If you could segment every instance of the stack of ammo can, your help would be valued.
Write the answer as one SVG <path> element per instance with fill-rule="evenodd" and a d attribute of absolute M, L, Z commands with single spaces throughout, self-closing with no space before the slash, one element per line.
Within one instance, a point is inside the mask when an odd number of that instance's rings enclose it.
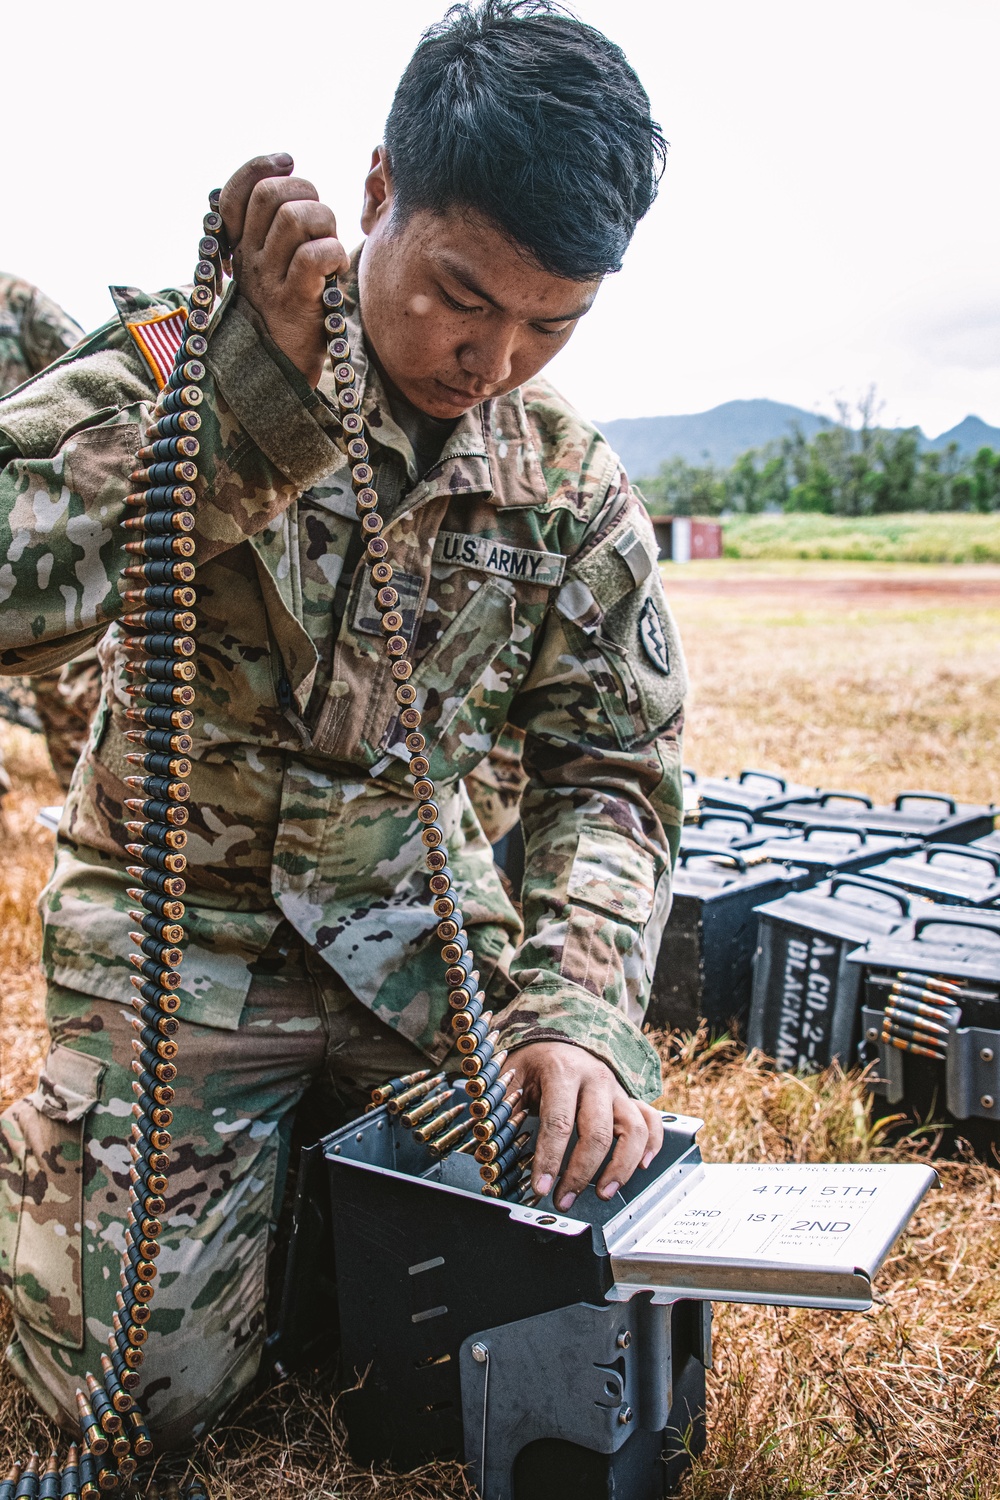
<path fill-rule="evenodd" d="M 883 807 L 862 792 L 803 787 L 771 772 L 745 770 L 735 779 L 686 776 L 686 818 L 674 883 L 674 902 L 654 977 L 648 1020 L 653 1026 L 691 1029 L 704 1022 L 712 1032 L 738 1035 L 790 1071 L 813 1072 L 835 1061 L 846 1067 L 870 1065 L 870 1086 L 903 1116 L 905 1124 L 941 1123 L 945 1143 L 962 1137 L 987 1156 L 1000 1141 L 1000 837 L 994 830 L 995 807 L 961 804 L 943 793 L 905 790 Z"/>

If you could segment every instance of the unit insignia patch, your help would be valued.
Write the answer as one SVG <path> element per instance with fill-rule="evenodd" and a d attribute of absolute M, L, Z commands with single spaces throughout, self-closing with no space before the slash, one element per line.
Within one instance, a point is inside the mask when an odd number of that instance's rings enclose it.
<path fill-rule="evenodd" d="M 669 652 L 660 618 L 652 598 L 648 598 L 643 606 L 639 620 L 639 633 L 645 653 L 655 668 L 664 675 L 669 675 L 671 670 Z"/>

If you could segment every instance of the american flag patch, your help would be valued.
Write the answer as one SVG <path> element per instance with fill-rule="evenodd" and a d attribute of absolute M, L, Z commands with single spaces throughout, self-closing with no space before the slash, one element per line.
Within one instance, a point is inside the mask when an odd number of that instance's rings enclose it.
<path fill-rule="evenodd" d="M 154 376 L 158 388 L 162 389 L 173 368 L 184 334 L 187 316 L 184 308 L 157 314 L 146 320 L 127 323 L 128 329 Z"/>

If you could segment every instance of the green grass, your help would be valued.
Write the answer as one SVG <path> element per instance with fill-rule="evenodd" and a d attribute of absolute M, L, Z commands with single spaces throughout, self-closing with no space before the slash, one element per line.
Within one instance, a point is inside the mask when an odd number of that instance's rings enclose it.
<path fill-rule="evenodd" d="M 815 560 L 920 563 L 1000 563 L 1000 514 L 908 514 L 855 518 L 796 513 L 780 515 L 735 516 L 723 521 L 724 556 L 744 560 Z"/>

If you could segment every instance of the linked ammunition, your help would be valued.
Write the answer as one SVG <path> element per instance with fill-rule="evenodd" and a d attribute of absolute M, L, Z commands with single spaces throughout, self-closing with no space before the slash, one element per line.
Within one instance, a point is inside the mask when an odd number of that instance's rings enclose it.
<path fill-rule="evenodd" d="M 425 1076 L 423 1080 L 414 1086 L 395 1094 L 388 1099 L 386 1105 L 389 1114 L 398 1114 L 411 1105 L 415 1104 L 446 1081 L 446 1075 L 441 1072 L 429 1077 Z"/>
<path fill-rule="evenodd" d="M 928 988 L 895 982 L 890 986 L 890 999 L 903 998 L 907 1000 L 922 1002 L 932 1007 L 936 1011 L 945 1010 L 955 1005 L 954 998 Z"/>
<path fill-rule="evenodd" d="M 138 1467 L 137 1460 L 133 1457 L 124 1454 L 118 1460 L 118 1480 L 122 1485 L 129 1486 Z M 130 1500 L 132 1492 L 130 1490 Z"/>
<path fill-rule="evenodd" d="M 499 1067 L 507 1055 L 506 1050 L 496 1054 L 495 1050 L 499 1035 L 499 1031 L 491 1031 L 474 1051 L 463 1056 L 460 1067 L 463 1074 L 470 1079 L 487 1071 L 492 1067 Z"/>
<path fill-rule="evenodd" d="M 66 1462 L 62 1472 L 60 1500 L 80 1500 L 79 1448 L 75 1442 L 70 1447 Z"/>
<path fill-rule="evenodd" d="M 488 1036 L 490 1028 L 489 1024 L 493 1016 L 493 1011 L 486 1011 L 465 1031 L 458 1037 L 456 1045 L 460 1053 L 471 1053 L 477 1050 Z"/>
<path fill-rule="evenodd" d="M 886 1007 L 884 1015 L 894 1022 L 898 1022 L 915 1030 L 947 1038 L 951 1036 L 951 1028 L 937 1021 L 926 1018 L 926 1007 L 920 1007 L 920 1013 L 893 1005 Z"/>
<path fill-rule="evenodd" d="M 887 1002 L 887 1012 L 890 1007 L 901 1013 L 923 1018 L 940 1023 L 946 1017 L 960 1018 L 960 1010 L 956 1007 L 930 1005 L 905 996 L 899 996 L 893 992 Z"/>
<path fill-rule="evenodd" d="M 107 1492 L 119 1488 L 117 1471 L 104 1457 L 95 1457 L 96 1480 L 99 1492 Z"/>
<path fill-rule="evenodd" d="M 428 1142 L 444 1130 L 464 1112 L 466 1107 L 463 1102 L 439 1114 L 425 1125 L 417 1128 L 413 1132 L 414 1138 L 422 1143 Z"/>
<path fill-rule="evenodd" d="M 406 1128 L 410 1128 L 420 1123 L 434 1114 L 451 1095 L 451 1088 L 444 1088 L 426 1098 L 414 1108 L 403 1112 L 399 1117 L 401 1124 Z"/>
<path fill-rule="evenodd" d="M 93 1410 L 83 1390 L 77 1387 L 76 1400 L 82 1436 L 91 1453 L 97 1458 L 108 1451 L 109 1443 L 105 1434 L 97 1421 Z"/>
<path fill-rule="evenodd" d="M 97 1481 L 97 1463 L 84 1442 L 80 1455 L 80 1500 L 96 1500 L 100 1493 Z"/>
<path fill-rule="evenodd" d="M 85 1377 L 88 1396 L 94 1415 L 106 1434 L 116 1434 L 122 1431 L 123 1427 L 121 1415 L 115 1410 L 106 1392 L 94 1375 L 88 1372 Z"/>
<path fill-rule="evenodd" d="M 62 1486 L 57 1452 L 53 1451 L 47 1460 L 38 1491 L 38 1500 L 61 1500 L 61 1494 Z"/>
<path fill-rule="evenodd" d="M 37 1452 L 33 1452 L 28 1464 L 21 1473 L 15 1491 L 15 1500 L 35 1500 L 38 1495 L 39 1479 L 39 1456 Z"/>
<path fill-rule="evenodd" d="M 429 1143 L 429 1149 L 434 1157 L 440 1157 L 445 1155 L 454 1148 L 467 1136 L 471 1133 L 473 1121 L 469 1118 L 459 1123 L 442 1135 L 438 1136 Z"/>
<path fill-rule="evenodd" d="M 407 1075 L 395 1078 L 372 1090 L 372 1102 L 377 1105 L 384 1103 L 398 1094 L 427 1079 L 430 1075 L 430 1069 L 426 1069 Z"/>
<path fill-rule="evenodd" d="M 180 1488 L 176 1480 L 172 1479 L 167 1481 L 162 1493 L 162 1500 L 183 1500 Z"/>
<path fill-rule="evenodd" d="M 881 1037 L 883 1043 L 892 1045 L 895 1049 L 944 1062 L 946 1054 L 917 1044 L 904 1038 L 888 1034 L 884 1030 Z"/>
<path fill-rule="evenodd" d="M 185 1494 L 185 1500 L 208 1500 L 208 1494 L 201 1480 L 195 1477 L 188 1485 Z"/>
<path fill-rule="evenodd" d="M 21 1467 L 19 1463 L 14 1463 L 4 1480 L 0 1484 L 0 1500 L 14 1500 L 15 1490 L 21 1474 Z"/>
<path fill-rule="evenodd" d="M 491 1112 L 487 1111 L 486 1117 L 477 1116 L 473 1134 L 479 1142 L 489 1141 L 506 1125 L 523 1093 L 523 1089 L 518 1089 L 509 1098 L 501 1100 Z M 481 1105 L 484 1101 L 474 1101 Z M 470 1105 L 470 1112 L 474 1109 Z"/>
<path fill-rule="evenodd" d="M 477 1097 L 473 1097 L 469 1108 L 473 1117 L 477 1119 L 484 1119 L 496 1109 L 503 1100 L 507 1089 L 515 1074 L 515 1069 L 510 1069 L 507 1073 L 502 1075 L 493 1082 L 488 1089 Z"/>
<path fill-rule="evenodd" d="M 491 1061 L 481 1068 L 476 1075 L 468 1079 L 465 1085 L 466 1093 L 473 1098 L 481 1097 L 492 1089 L 498 1078 L 508 1054 L 505 1050 L 495 1054 Z M 463 1070 L 466 1065 L 463 1061 Z"/>
<path fill-rule="evenodd" d="M 527 1111 L 522 1109 L 510 1117 L 506 1124 L 490 1139 L 478 1145 L 475 1152 L 476 1159 L 483 1164 L 495 1161 L 509 1147 L 527 1116 Z"/>
<path fill-rule="evenodd" d="M 133 1398 L 122 1388 L 108 1354 L 103 1354 L 101 1358 L 102 1371 L 105 1388 L 116 1411 L 122 1414 L 130 1413 L 134 1408 Z"/>
<path fill-rule="evenodd" d="M 492 1160 L 481 1166 L 480 1171 L 481 1178 L 487 1182 L 493 1182 L 504 1175 L 517 1163 L 519 1154 L 530 1141 L 530 1133 L 524 1132 L 502 1152 Z"/>
<path fill-rule="evenodd" d="M 897 971 L 897 980 L 908 984 L 917 984 L 950 996 L 962 996 L 965 986 L 933 976 L 924 975 L 916 972 Z"/>
<path fill-rule="evenodd" d="M 153 1450 L 153 1444 L 142 1415 L 137 1409 L 133 1408 L 127 1415 L 127 1427 L 135 1456 L 141 1459 L 149 1456 Z"/>
<path fill-rule="evenodd" d="M 472 1001 L 463 1009 L 455 1011 L 451 1018 L 452 1031 L 457 1034 L 466 1033 L 473 1027 L 481 1013 L 481 1003 L 477 1000 Z"/>

